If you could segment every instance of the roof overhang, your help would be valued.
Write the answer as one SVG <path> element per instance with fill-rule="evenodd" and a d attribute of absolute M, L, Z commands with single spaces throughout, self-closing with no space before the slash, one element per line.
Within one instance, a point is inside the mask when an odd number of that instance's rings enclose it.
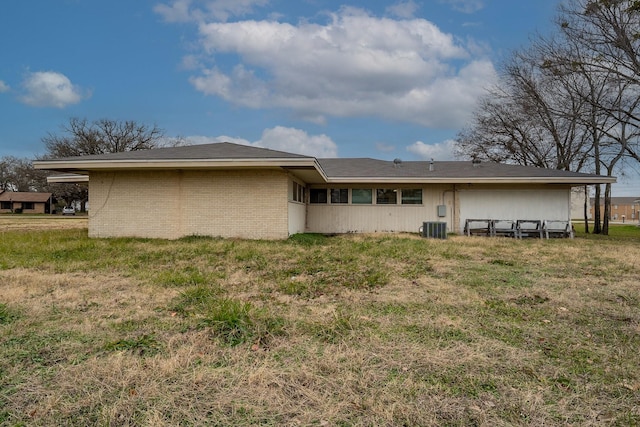
<path fill-rule="evenodd" d="M 86 183 L 90 180 L 88 175 L 75 174 L 67 173 L 68 174 L 56 175 L 52 175 L 47 177 L 47 183 Z"/>
<path fill-rule="evenodd" d="M 308 158 L 257 159 L 202 159 L 168 160 L 41 160 L 33 163 L 35 169 L 54 170 L 66 174 L 53 177 L 50 182 L 87 182 L 89 173 L 93 171 L 154 170 L 208 170 L 253 169 L 284 169 L 306 181 L 313 182 L 326 182 L 328 178 L 320 165 L 315 158 L 307 157 Z M 84 175 L 87 179 L 71 178 L 74 176 Z"/>

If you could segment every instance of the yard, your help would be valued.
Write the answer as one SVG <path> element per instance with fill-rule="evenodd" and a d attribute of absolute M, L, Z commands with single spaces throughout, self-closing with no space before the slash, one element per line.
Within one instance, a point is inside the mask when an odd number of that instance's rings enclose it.
<path fill-rule="evenodd" d="M 319 426 L 424 425 L 640 425 L 640 227 L 613 227 L 609 237 L 578 235 L 578 239 L 532 240 L 453 236 L 446 240 L 426 240 L 413 235 L 298 235 L 280 242 L 232 240 L 192 237 L 174 241 L 143 239 L 87 239 L 86 218 L 23 218 L 0 216 L 0 425 L 315 425 Z"/>

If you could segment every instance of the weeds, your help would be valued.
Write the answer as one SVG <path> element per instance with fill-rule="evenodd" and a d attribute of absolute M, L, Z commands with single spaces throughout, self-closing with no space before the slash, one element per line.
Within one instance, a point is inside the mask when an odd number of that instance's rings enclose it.
<path fill-rule="evenodd" d="M 87 239 L 85 230 L 3 230 L 0 246 L 0 425 L 570 425 L 632 425 L 640 423 L 639 401 L 640 295 L 637 270 L 637 236 L 627 229 L 622 239 L 587 236 L 571 240 L 517 240 L 455 237 L 437 242 L 412 236 L 344 236 L 298 235 L 281 242 L 258 242 L 193 236 L 175 241 L 147 239 Z"/>
<path fill-rule="evenodd" d="M 0 303 L 0 325 L 12 323 L 14 321 L 19 317 L 18 311 L 12 308 L 5 304 Z"/>

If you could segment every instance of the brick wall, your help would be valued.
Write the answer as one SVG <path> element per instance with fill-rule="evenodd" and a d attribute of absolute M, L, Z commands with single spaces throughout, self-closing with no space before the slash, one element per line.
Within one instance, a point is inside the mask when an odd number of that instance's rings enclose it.
<path fill-rule="evenodd" d="M 91 173 L 89 183 L 90 210 L 89 215 L 89 237 L 105 237 L 128 236 L 173 239 L 191 235 L 201 235 L 258 239 L 283 239 L 288 237 L 287 199 L 288 179 L 284 172 L 276 170 L 239 171 L 144 171 Z"/>

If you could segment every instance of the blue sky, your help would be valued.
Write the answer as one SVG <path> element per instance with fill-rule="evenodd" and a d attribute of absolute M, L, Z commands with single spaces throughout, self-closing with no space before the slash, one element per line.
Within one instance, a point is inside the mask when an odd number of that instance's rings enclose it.
<path fill-rule="evenodd" d="M 452 139 L 467 122 L 483 89 L 495 81 L 497 64 L 513 49 L 527 45 L 531 33 L 548 31 L 559 0 L 421 0 L 380 1 L 350 0 L 3 0 L 0 15 L 0 156 L 32 157 L 45 152 L 41 139 L 48 132 L 56 133 L 71 118 L 130 120 L 157 125 L 169 136 L 181 136 L 191 143 L 230 141 L 324 157 L 360 157 L 450 160 Z M 636 174 L 614 188 L 614 195 L 638 195 L 640 187 Z"/>

